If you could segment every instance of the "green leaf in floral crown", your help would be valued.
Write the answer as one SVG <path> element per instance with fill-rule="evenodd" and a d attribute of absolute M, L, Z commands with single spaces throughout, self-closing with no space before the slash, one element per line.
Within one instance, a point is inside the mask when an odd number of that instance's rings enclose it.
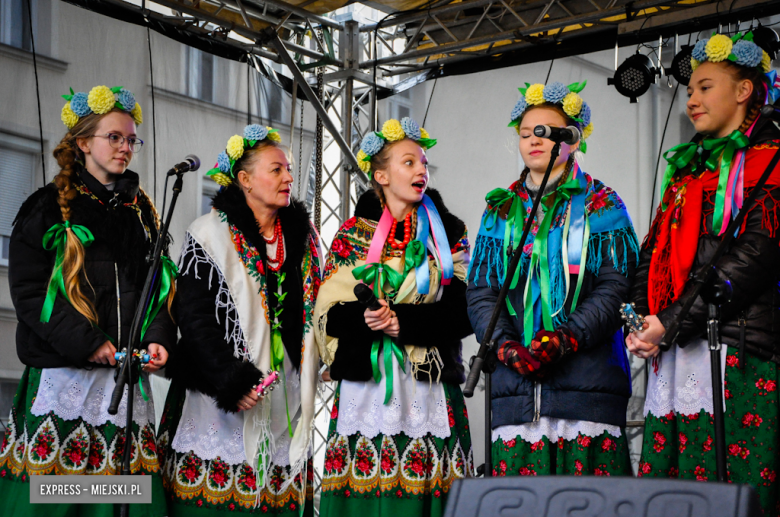
<path fill-rule="evenodd" d="M 388 139 L 380 132 L 376 132 L 375 130 L 375 135 L 382 139 L 386 141 Z"/>
<path fill-rule="evenodd" d="M 582 140 L 580 140 L 580 145 L 579 149 L 584 155 L 587 151 L 587 145 L 586 141 Z"/>
<path fill-rule="evenodd" d="M 523 96 L 525 96 L 527 90 L 530 86 L 530 83 L 526 82 L 525 85 L 527 86 L 518 88 L 518 89 Z"/>
<path fill-rule="evenodd" d="M 578 117 L 571 117 L 573 118 L 571 119 L 580 124 L 584 124 L 584 120 Z"/>
<path fill-rule="evenodd" d="M 727 58 L 729 61 L 736 62 L 738 58 L 737 57 L 735 54 L 731 53 Z"/>
<path fill-rule="evenodd" d="M 370 161 L 372 157 L 368 155 L 364 156 L 361 161 L 369 162 Z"/>
<path fill-rule="evenodd" d="M 245 138 L 246 145 L 247 143 L 249 148 L 253 147 L 257 142 L 257 140 L 246 140 Z"/>
<path fill-rule="evenodd" d="M 431 148 L 437 144 L 437 140 L 436 139 L 426 138 L 421 138 L 418 142 L 420 145 L 426 149 L 430 149 Z"/>
<path fill-rule="evenodd" d="M 110 88 L 111 92 L 117 94 L 115 93 L 119 93 L 123 88 L 123 86 L 117 86 Z"/>
<path fill-rule="evenodd" d="M 218 167 L 216 167 L 211 169 L 205 174 L 209 177 L 222 172 Z"/>
<path fill-rule="evenodd" d="M 517 119 L 510 122 L 507 127 L 514 127 L 518 126 L 519 122 L 519 119 Z"/>
<path fill-rule="evenodd" d="M 275 129 L 271 128 L 273 129 L 268 130 L 268 134 L 273 133 L 277 133 L 278 131 L 279 130 Z"/>
<path fill-rule="evenodd" d="M 754 36 L 752 31 L 743 34 L 742 39 L 746 41 L 753 42 Z"/>
<path fill-rule="evenodd" d="M 584 80 L 581 82 L 569 84 L 567 88 L 568 88 L 570 92 L 578 93 L 582 91 L 585 87 L 587 83 L 587 80 Z"/>
<path fill-rule="evenodd" d="M 70 95 L 66 94 L 61 96 L 66 100 L 70 102 L 75 94 L 73 89 L 71 86 L 70 91 Z"/>
<path fill-rule="evenodd" d="M 120 103 L 121 102 L 116 101 L 114 107 L 119 108 L 117 109 L 125 110 L 124 106 Z"/>

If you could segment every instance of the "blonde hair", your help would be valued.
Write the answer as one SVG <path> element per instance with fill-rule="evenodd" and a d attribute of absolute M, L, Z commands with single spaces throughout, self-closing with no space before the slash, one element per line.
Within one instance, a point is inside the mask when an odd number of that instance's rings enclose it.
<path fill-rule="evenodd" d="M 74 127 L 70 129 L 55 148 L 53 154 L 60 168 L 60 172 L 53 179 L 58 191 L 58 201 L 63 221 L 70 221 L 71 217 L 70 202 L 79 194 L 72 184 L 77 176 L 76 164 L 84 162 L 84 155 L 77 143 L 78 138 L 87 138 L 93 135 L 101 119 L 109 113 L 101 115 L 93 114 L 82 117 Z M 66 296 L 74 308 L 94 325 L 98 325 L 98 318 L 94 305 L 81 291 L 79 278 L 83 271 L 85 279 L 89 283 L 84 266 L 85 253 L 84 246 L 71 228 L 66 228 L 67 236 L 62 266 L 62 272 Z M 159 215 L 153 203 L 145 191 L 139 187 L 140 201 L 148 206 L 154 218 L 154 222 L 158 232 L 158 238 L 165 238 L 159 235 L 160 223 Z M 168 296 L 167 305 L 170 312 L 176 288 L 174 283 Z M 115 108 L 108 113 L 120 112 L 130 116 L 126 111 Z"/>
<path fill-rule="evenodd" d="M 386 143 L 380 151 L 376 155 L 372 156 L 370 161 L 371 167 L 371 185 L 383 209 L 386 204 L 386 198 L 384 194 L 383 187 L 375 178 L 375 171 L 385 169 L 388 165 L 390 158 L 390 151 L 395 145 L 405 140 L 412 140 L 408 138 L 405 138 L 400 140 Z"/>

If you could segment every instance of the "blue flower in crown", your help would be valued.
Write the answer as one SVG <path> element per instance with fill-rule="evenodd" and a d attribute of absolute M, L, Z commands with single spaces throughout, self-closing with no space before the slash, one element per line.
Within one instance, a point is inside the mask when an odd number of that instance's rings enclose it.
<path fill-rule="evenodd" d="M 123 88 L 117 93 L 117 102 L 122 105 L 122 108 L 126 111 L 130 111 L 134 109 L 136 102 L 134 95 L 129 91 Z"/>
<path fill-rule="evenodd" d="M 381 150 L 384 145 L 384 140 L 372 132 L 368 132 L 365 136 L 362 141 L 360 147 L 366 155 L 370 156 L 374 156 Z"/>
<path fill-rule="evenodd" d="M 563 83 L 559 82 L 554 82 L 545 86 L 543 90 L 543 97 L 545 101 L 555 104 L 561 103 L 566 96 L 571 92 Z"/>
<path fill-rule="evenodd" d="M 222 151 L 217 157 L 217 166 L 220 170 L 222 172 L 226 174 L 231 174 L 231 166 L 230 159 L 225 151 Z"/>
<path fill-rule="evenodd" d="M 406 136 L 411 139 L 416 141 L 422 139 L 420 128 L 418 124 L 415 121 L 408 117 L 403 117 L 400 122 L 402 128 Z"/>
<path fill-rule="evenodd" d="M 705 48 L 708 42 L 709 42 L 709 38 L 698 41 L 692 51 L 692 58 L 700 62 L 708 60 Z"/>
<path fill-rule="evenodd" d="M 524 95 L 521 95 L 520 99 L 518 100 L 511 113 L 511 121 L 517 120 L 523 113 L 527 107 L 527 102 Z"/>
<path fill-rule="evenodd" d="M 79 92 L 74 94 L 70 102 L 70 106 L 72 111 L 80 118 L 85 116 L 91 113 L 91 110 L 88 105 L 88 94 L 83 92 Z"/>
<path fill-rule="evenodd" d="M 591 118 L 591 109 L 587 103 L 584 101 L 580 112 L 579 117 L 582 121 L 582 126 L 583 128 L 590 124 Z"/>
<path fill-rule="evenodd" d="M 259 141 L 263 140 L 267 137 L 268 133 L 268 129 L 264 126 L 257 124 L 252 124 L 245 127 L 243 136 L 248 140 L 254 140 Z"/>
<path fill-rule="evenodd" d="M 732 46 L 732 52 L 737 58 L 736 64 L 752 68 L 758 66 L 761 62 L 763 55 L 763 51 L 759 46 L 752 42 L 743 40 L 739 40 Z"/>

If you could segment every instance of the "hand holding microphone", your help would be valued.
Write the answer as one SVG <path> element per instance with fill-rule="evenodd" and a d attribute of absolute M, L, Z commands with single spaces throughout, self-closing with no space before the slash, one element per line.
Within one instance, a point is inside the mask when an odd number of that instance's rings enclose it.
<path fill-rule="evenodd" d="M 398 321 L 395 312 L 390 309 L 386 301 L 377 299 L 370 287 L 362 283 L 358 283 L 353 290 L 358 300 L 366 309 L 364 316 L 366 325 L 372 330 L 376 331 L 380 330 L 393 337 L 397 337 L 400 329 Z"/>

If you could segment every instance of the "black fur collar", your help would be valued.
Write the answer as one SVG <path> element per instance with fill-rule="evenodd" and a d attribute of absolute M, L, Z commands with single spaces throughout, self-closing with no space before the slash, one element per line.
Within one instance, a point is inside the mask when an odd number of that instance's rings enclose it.
<path fill-rule="evenodd" d="M 449 211 L 445 205 L 439 192 L 435 189 L 430 188 L 425 191 L 435 205 L 444 225 L 448 238 L 450 248 L 454 247 L 463 234 L 466 228 L 465 223 Z M 355 208 L 355 217 L 378 221 L 382 215 L 383 209 L 379 200 L 373 190 L 367 190 L 359 199 Z"/>
<path fill-rule="evenodd" d="M 248 241 L 253 245 L 265 260 L 265 245 L 261 234 L 261 230 L 252 211 L 247 204 L 243 192 L 234 185 L 219 191 L 212 200 L 212 206 L 216 209 L 225 214 L 229 222 L 237 227 Z M 289 259 L 296 264 L 300 264 L 306 249 L 310 235 L 312 231 L 308 211 L 304 203 L 292 197 L 290 205 L 279 210 L 286 249 L 285 262 Z"/>
<path fill-rule="evenodd" d="M 113 191 L 110 191 L 93 176 L 82 167 L 78 167 L 77 171 L 79 180 L 97 197 L 105 204 L 109 204 L 112 200 L 117 199 L 113 202 L 128 203 L 132 203 L 136 198 L 139 192 L 139 175 L 133 171 L 128 169 L 116 179 Z"/>

